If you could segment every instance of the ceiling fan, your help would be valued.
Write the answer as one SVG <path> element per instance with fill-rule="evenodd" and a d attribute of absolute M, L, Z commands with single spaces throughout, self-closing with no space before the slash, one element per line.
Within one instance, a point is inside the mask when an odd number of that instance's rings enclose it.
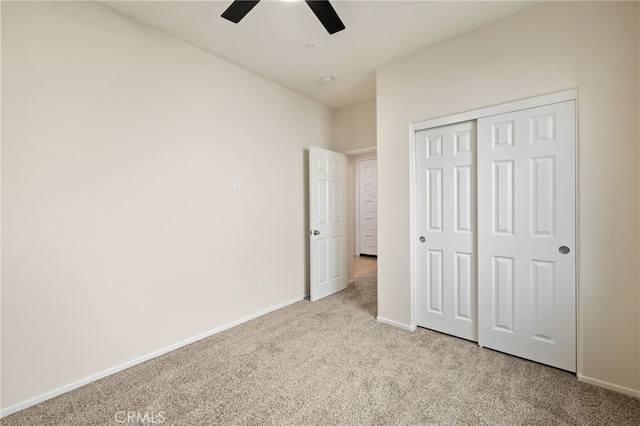
<path fill-rule="evenodd" d="M 328 0 L 304 0 L 328 32 L 330 35 L 345 29 L 344 25 L 334 9 Z M 245 15 L 261 0 L 235 0 L 225 11 L 221 16 L 226 19 L 232 22 L 237 23 L 245 17 Z"/>

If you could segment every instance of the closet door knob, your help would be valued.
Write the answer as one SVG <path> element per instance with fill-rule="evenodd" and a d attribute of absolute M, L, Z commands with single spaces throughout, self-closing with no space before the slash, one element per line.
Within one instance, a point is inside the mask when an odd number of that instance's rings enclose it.
<path fill-rule="evenodd" d="M 566 246 L 560 246 L 559 248 L 559 252 L 564 255 L 568 254 L 570 251 L 570 249 Z"/>
<path fill-rule="evenodd" d="M 426 240 L 424 236 L 420 236 L 419 241 L 422 243 L 424 243 Z"/>

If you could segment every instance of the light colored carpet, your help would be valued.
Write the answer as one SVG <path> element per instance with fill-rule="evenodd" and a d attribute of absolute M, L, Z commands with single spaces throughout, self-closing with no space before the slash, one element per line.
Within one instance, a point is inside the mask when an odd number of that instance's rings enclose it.
<path fill-rule="evenodd" d="M 372 273 L 358 279 L 344 291 L 314 303 L 303 301 L 106 378 L 3 419 L 1 425 L 117 425 L 116 412 L 127 411 L 154 414 L 156 424 L 179 425 L 456 425 L 640 425 L 640 400 L 579 382 L 572 374 L 478 347 L 474 343 L 423 329 L 408 332 L 376 322 L 376 274 Z"/>

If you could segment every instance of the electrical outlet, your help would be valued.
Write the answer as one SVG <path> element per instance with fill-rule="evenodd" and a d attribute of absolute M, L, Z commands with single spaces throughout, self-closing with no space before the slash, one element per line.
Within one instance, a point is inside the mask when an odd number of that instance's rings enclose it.
<path fill-rule="evenodd" d="M 260 287 L 262 290 L 266 290 L 268 287 L 268 280 L 263 278 L 260 283 Z"/>
<path fill-rule="evenodd" d="M 242 286 L 237 286 L 236 289 L 236 298 L 240 298 L 244 296 L 244 291 Z"/>

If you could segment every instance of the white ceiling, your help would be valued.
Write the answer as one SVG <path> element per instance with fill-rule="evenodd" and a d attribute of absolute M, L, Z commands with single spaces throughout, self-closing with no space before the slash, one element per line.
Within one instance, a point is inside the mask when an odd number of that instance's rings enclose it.
<path fill-rule="evenodd" d="M 526 1 L 385 1 L 333 0 L 332 4 L 347 29 L 330 36 L 306 4 L 302 1 L 260 1 L 238 25 L 219 17 L 233 0 L 211 1 L 102 1 L 104 5 L 147 24 L 298 93 L 332 108 L 337 109 L 375 98 L 375 68 L 439 42 L 510 15 L 538 3 Z M 324 76 L 336 77 L 333 84 L 321 85 L 319 79 Z M 309 44 L 316 46 L 312 50 L 305 48 Z"/>

